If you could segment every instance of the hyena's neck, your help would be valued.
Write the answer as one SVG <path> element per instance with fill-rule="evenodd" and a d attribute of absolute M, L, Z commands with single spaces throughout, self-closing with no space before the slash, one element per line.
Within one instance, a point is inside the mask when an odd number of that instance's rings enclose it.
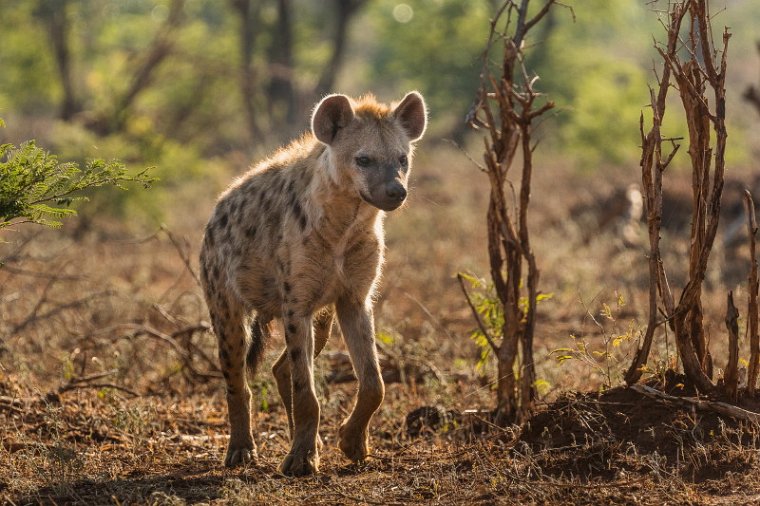
<path fill-rule="evenodd" d="M 371 228 L 376 227 L 376 223 L 382 220 L 382 213 L 376 208 L 367 203 L 361 198 L 351 182 L 340 179 L 340 174 L 327 148 L 321 155 L 314 166 L 314 171 L 307 195 L 309 200 L 307 204 L 309 215 L 319 227 L 328 227 L 340 236 L 349 231 L 356 232 L 356 228 Z"/>

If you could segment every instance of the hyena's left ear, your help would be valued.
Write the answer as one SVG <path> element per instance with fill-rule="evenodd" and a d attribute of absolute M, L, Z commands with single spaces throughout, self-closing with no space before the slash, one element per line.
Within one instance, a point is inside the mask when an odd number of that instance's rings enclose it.
<path fill-rule="evenodd" d="M 345 95 L 335 94 L 326 97 L 317 105 L 313 114 L 311 125 L 313 133 L 318 140 L 328 145 L 332 144 L 339 130 L 348 126 L 354 117 L 354 111 L 348 98 Z"/>
<path fill-rule="evenodd" d="M 427 111 L 425 102 L 421 94 L 415 91 L 408 93 L 398 105 L 393 112 L 394 117 L 398 119 L 411 141 L 416 141 L 422 137 L 426 128 L 427 116 Z"/>

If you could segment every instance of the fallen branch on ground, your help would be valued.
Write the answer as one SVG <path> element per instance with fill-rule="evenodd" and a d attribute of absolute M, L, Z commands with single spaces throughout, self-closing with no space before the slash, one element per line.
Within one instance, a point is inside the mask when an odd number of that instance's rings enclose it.
<path fill-rule="evenodd" d="M 706 411 L 711 411 L 737 419 L 760 425 L 760 414 L 743 409 L 727 403 L 691 397 L 679 397 L 670 395 L 649 386 L 640 384 L 630 385 L 629 388 L 639 393 L 648 397 L 672 403 L 681 407 Z"/>

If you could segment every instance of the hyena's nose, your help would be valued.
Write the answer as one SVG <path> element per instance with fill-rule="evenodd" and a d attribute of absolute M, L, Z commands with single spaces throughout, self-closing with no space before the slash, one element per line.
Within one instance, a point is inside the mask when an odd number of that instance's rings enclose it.
<path fill-rule="evenodd" d="M 407 195 L 407 191 L 404 186 L 398 183 L 394 183 L 386 186 L 386 194 L 388 198 L 394 200 L 392 201 L 401 202 L 405 199 Z"/>

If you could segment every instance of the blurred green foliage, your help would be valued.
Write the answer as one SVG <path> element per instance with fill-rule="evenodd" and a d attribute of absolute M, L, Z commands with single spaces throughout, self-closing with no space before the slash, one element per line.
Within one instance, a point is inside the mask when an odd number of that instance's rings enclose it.
<path fill-rule="evenodd" d="M 155 165 L 161 186 L 147 198 L 140 193 L 108 197 L 100 210 L 120 215 L 135 207 L 158 220 L 167 195 L 189 182 L 223 179 L 307 127 L 310 109 L 324 92 L 338 91 L 356 95 L 372 90 L 383 100 L 399 99 L 410 88 L 419 89 L 429 100 L 431 115 L 429 138 L 452 137 L 462 142 L 469 131 L 463 122 L 477 89 L 489 23 L 500 2 L 496 0 L 336 0 L 321 2 L 302 0 L 37 0 L 26 2 L 2 2 L 0 24 L 0 113 L 11 121 L 12 128 L 0 133 L 0 141 L 18 142 L 32 137 L 64 158 L 83 163 L 86 158 L 119 158 L 129 164 Z M 557 112 L 544 121 L 536 135 L 542 140 L 542 152 L 584 170 L 593 171 L 608 165 L 634 165 L 638 162 L 639 116 L 648 101 L 647 83 L 653 82 L 652 70 L 658 58 L 651 44 L 663 34 L 656 10 L 664 7 L 664 0 L 652 3 L 635 0 L 585 0 L 564 2 L 573 8 L 557 7 L 526 42 L 527 68 L 541 77 L 537 87 L 557 103 Z M 753 0 L 714 1 L 715 24 L 742 27 L 732 40 L 729 81 L 729 163 L 746 163 L 756 119 L 743 113 L 740 96 L 745 86 L 755 79 L 758 63 L 750 28 L 760 22 L 760 11 L 752 7 Z M 666 130 L 673 136 L 685 133 L 676 118 L 666 118 Z M 128 207 L 132 198 L 147 200 Z M 498 62 L 498 43 L 492 61 Z"/>

